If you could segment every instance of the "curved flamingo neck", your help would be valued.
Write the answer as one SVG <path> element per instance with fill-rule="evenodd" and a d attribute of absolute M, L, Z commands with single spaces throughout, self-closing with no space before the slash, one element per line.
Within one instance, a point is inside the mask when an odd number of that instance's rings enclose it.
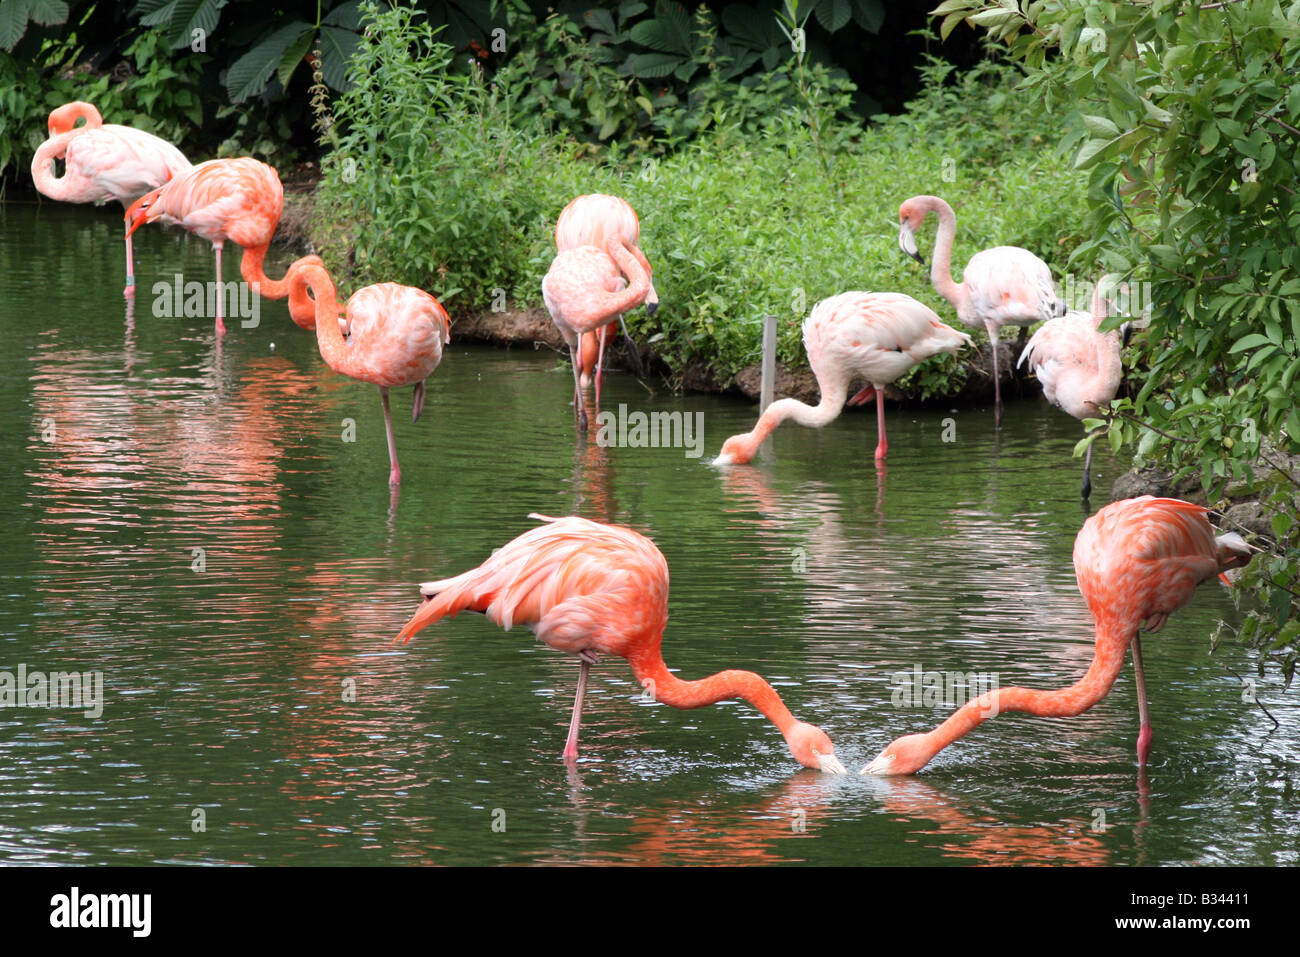
<path fill-rule="evenodd" d="M 74 183 L 66 166 L 62 177 L 54 174 L 54 162 L 65 157 L 69 142 L 76 135 L 75 131 L 65 131 L 51 137 L 41 144 L 33 158 L 31 169 L 34 185 L 41 194 L 55 200 L 64 201 L 80 201 L 76 191 L 84 184 Z"/>
<path fill-rule="evenodd" d="M 608 251 L 628 280 L 627 288 L 618 293 L 612 294 L 607 306 L 612 314 L 621 314 L 629 311 L 645 300 L 650 288 L 650 273 L 633 254 L 621 243 L 610 243 Z"/>
<path fill-rule="evenodd" d="M 937 292 L 956 309 L 960 311 L 966 300 L 966 291 L 964 285 L 954 282 L 951 273 L 951 259 L 956 230 L 956 222 L 955 213 L 947 202 L 938 197 L 926 197 L 925 208 L 934 211 L 937 215 L 939 222 L 931 268 L 931 280 Z"/>
<path fill-rule="evenodd" d="M 86 121 L 82 129 L 97 128 L 103 125 L 102 116 L 94 105 L 84 101 L 75 101 L 64 105 L 52 111 L 48 119 L 48 128 L 51 135 L 66 133 L 75 129 L 77 120 L 82 118 Z"/>
<path fill-rule="evenodd" d="M 256 284 L 258 294 L 268 299 L 282 299 L 290 294 L 292 266 L 281 280 L 273 280 L 266 276 L 263 266 L 269 244 L 265 245 L 244 248 L 240 264 L 240 271 L 245 281 L 252 285 Z"/>
<path fill-rule="evenodd" d="M 301 299 L 306 299 L 306 288 L 310 287 L 311 293 L 315 300 L 315 329 L 321 356 L 332 369 L 346 373 L 348 361 L 348 348 L 337 319 L 342 310 L 338 302 L 336 290 L 333 282 L 324 268 L 313 263 L 300 265 L 296 263 L 290 268 L 287 279 L 296 288 Z"/>
<path fill-rule="evenodd" d="M 798 723 L 775 690 L 760 675 L 744 670 L 726 670 L 702 679 L 690 681 L 682 680 L 668 670 L 657 647 L 630 654 L 628 659 L 640 683 L 654 694 L 655 700 L 676 708 L 689 709 L 707 706 L 722 700 L 743 699 L 763 713 L 789 741 L 789 733 Z"/>
<path fill-rule="evenodd" d="M 1063 689 L 1050 691 L 1030 689 L 1014 686 L 995 689 L 967 702 L 938 727 L 924 735 L 932 746 L 931 757 L 987 720 L 1005 712 L 1019 712 L 1048 717 L 1075 716 L 1088 710 L 1108 694 L 1121 670 L 1128 645 L 1137 632 L 1138 622 L 1126 623 L 1108 620 L 1098 622 L 1094 656 L 1086 674 L 1075 684 Z"/>

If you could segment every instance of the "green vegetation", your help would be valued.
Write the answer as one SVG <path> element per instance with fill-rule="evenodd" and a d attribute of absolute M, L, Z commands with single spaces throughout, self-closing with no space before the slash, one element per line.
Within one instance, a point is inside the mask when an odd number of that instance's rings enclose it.
<path fill-rule="evenodd" d="M 1140 393 L 1115 403 L 1111 415 L 1088 424 L 1115 448 L 1134 447 L 1138 462 L 1165 465 L 1181 476 L 1197 475 L 1212 503 L 1231 491 L 1259 497 L 1272 534 L 1253 536 L 1266 552 L 1253 561 L 1233 595 L 1250 608 L 1236 636 L 1259 653 L 1260 674 L 1270 660 L 1279 666 L 1288 685 L 1295 674 L 1300 623 L 1300 478 L 1285 458 L 1300 452 L 1300 264 L 1297 150 L 1300 145 L 1300 4 L 1243 2 L 1192 3 L 1157 0 L 1143 4 L 1089 3 L 1037 0 L 1022 12 L 1014 1 L 948 0 L 936 9 L 946 33 L 966 18 L 1011 43 L 1012 55 L 1029 70 L 1025 88 L 1073 118 L 1063 142 L 1076 150 L 1074 165 L 1088 174 L 1087 240 L 1074 251 L 1070 264 L 1082 267 L 1098 262 L 1133 283 L 1149 283 L 1154 310 L 1135 355 L 1146 369 Z"/>
<path fill-rule="evenodd" d="M 926 90 L 906 114 L 865 129 L 845 117 L 836 98 L 849 93 L 792 55 L 750 88 L 718 81 L 716 96 L 695 107 L 712 118 L 692 141 L 665 155 L 615 142 L 593 157 L 589 144 L 519 113 L 518 104 L 535 94 L 531 68 L 500 68 L 494 81 L 448 69 L 454 53 L 411 11 L 362 9 L 369 39 L 357 50 L 349 89 L 332 107 L 339 140 L 324 162 L 316 232 L 327 262 L 359 283 L 388 279 L 423 286 L 438 295 L 455 315 L 499 303 L 503 294 L 522 306 L 540 306 L 540 282 L 553 256 L 553 221 L 568 200 L 586 191 L 621 194 L 638 210 L 663 306 L 652 320 L 639 312 L 627 318 L 635 336 L 650 343 L 673 372 L 703 361 L 724 377 L 756 359 L 763 314 L 782 317 L 780 356 L 785 363 L 804 364 L 799 324 L 818 299 L 853 288 L 906 291 L 950 316 L 922 270 L 897 249 L 897 207 L 913 193 L 944 192 L 959 210 L 958 257 L 999 242 L 1025 245 L 1058 264 L 1082 238 L 1084 178 L 1048 147 L 1057 132 L 1013 90 L 1019 74 L 991 61 L 956 78 L 938 61 L 926 68 Z M 928 395 L 952 390 L 955 364 L 929 363 L 914 372 L 916 390 Z"/>

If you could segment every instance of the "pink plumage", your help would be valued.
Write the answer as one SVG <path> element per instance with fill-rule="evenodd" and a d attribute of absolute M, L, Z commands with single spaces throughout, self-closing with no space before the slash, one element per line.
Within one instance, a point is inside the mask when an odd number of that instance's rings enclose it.
<path fill-rule="evenodd" d="M 808 358 L 821 392 L 819 404 L 814 408 L 792 398 L 771 403 L 751 432 L 728 438 L 714 464 L 743 464 L 749 462 L 767 436 L 787 417 L 809 427 L 822 427 L 837 417 L 845 404 L 863 404 L 874 396 L 877 403 L 878 423 L 877 460 L 885 457 L 888 448 L 883 411 L 883 388 L 920 362 L 941 353 L 954 354 L 972 341 L 968 335 L 944 324 L 933 311 L 908 295 L 893 293 L 846 292 L 817 303 L 803 324 L 803 339 Z M 865 379 L 869 386 L 849 399 L 848 388 L 855 379 Z"/>

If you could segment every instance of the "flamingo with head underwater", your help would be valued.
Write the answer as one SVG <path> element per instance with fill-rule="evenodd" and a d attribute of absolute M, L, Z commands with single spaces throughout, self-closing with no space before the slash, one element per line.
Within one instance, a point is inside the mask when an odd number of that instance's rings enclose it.
<path fill-rule="evenodd" d="M 558 252 L 588 246 L 603 250 L 611 239 L 619 239 L 629 248 L 647 274 L 652 275 L 650 264 L 640 249 L 640 223 L 634 208 L 622 198 L 606 194 L 589 194 L 575 197 L 562 211 L 556 223 L 555 238 Z M 614 326 L 610 321 L 594 333 L 584 333 L 579 338 L 578 356 L 581 362 L 580 383 L 583 388 L 594 378 L 596 402 L 598 406 L 603 376 L 603 356 Z M 651 280 L 644 303 L 647 315 L 653 316 L 660 300 Z M 640 372 L 637 354 L 634 347 L 630 353 Z M 624 324 L 624 335 L 631 341 Z"/>
<path fill-rule="evenodd" d="M 283 210 L 283 188 L 275 168 L 249 157 L 208 160 L 174 177 L 171 181 L 136 200 L 127 210 L 128 237 L 144 223 L 159 221 L 175 223 L 211 242 L 216 253 L 216 334 L 223 335 L 222 302 L 224 298 L 220 258 L 225 240 L 230 240 L 243 248 L 240 266 L 241 275 L 263 298 L 284 299 L 289 293 L 289 277 L 274 281 L 266 276 L 262 267 Z"/>
<path fill-rule="evenodd" d="M 290 286 L 291 314 L 298 316 L 309 302 L 308 289 L 314 299 L 314 326 L 322 359 L 336 372 L 378 386 L 382 398 L 390 463 L 389 485 L 398 486 L 401 480 L 388 393 L 389 389 L 414 385 L 412 423 L 419 420 L 425 401 L 425 381 L 441 362 L 444 347 L 450 340 L 450 316 L 435 297 L 420 289 L 394 283 L 373 284 L 360 289 L 340 307 L 332 279 L 316 257 L 306 257 L 291 264 L 285 280 Z"/>
<path fill-rule="evenodd" d="M 49 138 L 37 149 L 31 165 L 33 181 L 38 191 L 51 199 L 75 203 L 100 203 L 115 199 L 126 207 L 139 197 L 192 168 L 191 164 L 176 147 L 156 136 L 128 126 L 104 123 L 98 110 L 88 102 L 74 101 L 52 110 L 48 118 Z M 125 238 L 127 271 L 124 295 L 132 299 L 135 289 L 132 242 L 129 231 Z M 54 169 L 55 160 L 64 160 L 64 174 L 56 177 Z M 82 126 L 75 125 L 80 118 L 86 120 Z"/>
<path fill-rule="evenodd" d="M 1101 332 L 1099 326 L 1109 312 L 1109 303 L 1102 295 L 1102 287 L 1100 283 L 1094 294 L 1090 311 L 1072 310 L 1045 323 L 1028 341 L 1016 365 L 1027 362 L 1042 385 L 1045 399 L 1077 419 L 1096 418 L 1115 397 L 1123 377 L 1120 330 Z M 1090 471 L 1092 444 L 1086 450 L 1081 492 L 1083 499 L 1089 498 L 1092 489 Z"/>
<path fill-rule="evenodd" d="M 932 310 L 909 296 L 896 293 L 847 292 L 818 302 L 803 324 L 803 338 L 808 358 L 820 389 L 820 402 L 814 407 L 792 398 L 775 401 L 765 410 L 751 432 L 728 437 L 714 463 L 720 465 L 747 464 L 770 433 L 787 417 L 804 426 L 821 428 L 837 417 L 845 405 L 859 405 L 876 398 L 879 436 L 874 458 L 884 459 L 888 449 L 883 406 L 883 389 L 915 365 L 939 353 L 954 354 L 971 341 L 969 336 L 944 324 Z M 850 398 L 847 391 L 854 379 L 867 379 L 868 386 Z"/>
<path fill-rule="evenodd" d="M 921 770 L 938 752 L 998 713 L 1020 712 L 1049 717 L 1074 716 L 1085 712 L 1107 695 L 1122 668 L 1126 648 L 1132 651 L 1140 722 L 1137 749 L 1139 764 L 1147 764 L 1152 736 L 1141 653 L 1140 631 L 1157 632 L 1174 612 L 1189 602 L 1199 584 L 1249 561 L 1252 549 L 1234 532 L 1216 537 L 1203 507 L 1179 500 L 1146 496 L 1111 503 L 1090 517 L 1076 537 L 1073 558 L 1078 584 L 1096 623 L 1095 653 L 1087 673 L 1073 686 L 1052 692 L 1015 687 L 997 688 L 971 700 L 931 732 L 903 736 L 890 743 L 861 773 L 890 775 L 911 774 Z"/>
<path fill-rule="evenodd" d="M 457 576 L 419 586 L 425 602 L 401 630 L 398 639 L 407 640 L 432 623 L 467 610 L 484 613 L 490 621 L 508 630 L 515 624 L 527 625 L 544 644 L 579 658 L 579 679 L 563 756 L 567 761 L 577 758 L 577 742 L 588 671 L 602 653 L 626 658 L 643 687 L 659 701 L 676 708 L 692 709 L 728 699 L 744 699 L 759 709 L 781 732 L 794 758 L 804 766 L 829 773 L 845 772 L 826 733 L 816 726 L 796 720 L 771 685 L 754 672 L 730 669 L 696 681 L 681 680 L 667 668 L 660 649 L 668 617 L 669 574 L 664 556 L 649 538 L 628 528 L 575 517 L 555 518 L 531 515 L 546 524 L 527 531 L 499 549 L 479 567 Z"/>
<path fill-rule="evenodd" d="M 578 353 L 579 337 L 583 334 L 593 332 L 644 301 L 650 290 L 650 273 L 620 237 L 608 239 L 603 249 L 587 245 L 559 251 L 542 282 L 543 298 L 550 314 L 569 348 L 574 372 L 575 389 L 574 402 L 580 430 L 585 432 L 588 425 L 581 378 L 582 364 Z"/>
<path fill-rule="evenodd" d="M 1008 324 L 1027 326 L 1066 313 L 1065 304 L 1057 296 L 1050 269 L 1039 257 L 1021 247 L 999 246 L 984 250 L 971 257 L 963 272 L 963 283 L 956 283 L 951 276 L 951 254 L 956 231 L 956 218 L 951 206 L 938 196 L 922 195 L 910 198 L 901 205 L 899 243 L 904 252 L 924 265 L 925 261 L 917 249 L 915 233 L 930 211 L 937 212 L 939 225 L 930 277 L 936 291 L 953 306 L 960 321 L 969 326 L 986 329 L 992 344 L 995 393 L 995 425 L 1000 425 L 1002 414 L 998 352 L 1000 328 Z"/>

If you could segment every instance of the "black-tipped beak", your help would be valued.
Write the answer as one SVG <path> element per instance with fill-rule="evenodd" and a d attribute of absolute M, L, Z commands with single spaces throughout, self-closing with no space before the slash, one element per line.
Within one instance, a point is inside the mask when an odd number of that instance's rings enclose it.
<path fill-rule="evenodd" d="M 648 317 L 653 317 L 659 307 L 658 301 L 652 301 L 654 302 L 647 301 L 645 304 L 646 313 Z"/>
<path fill-rule="evenodd" d="M 923 266 L 927 264 L 924 256 L 918 251 L 910 252 L 907 254 Z"/>

